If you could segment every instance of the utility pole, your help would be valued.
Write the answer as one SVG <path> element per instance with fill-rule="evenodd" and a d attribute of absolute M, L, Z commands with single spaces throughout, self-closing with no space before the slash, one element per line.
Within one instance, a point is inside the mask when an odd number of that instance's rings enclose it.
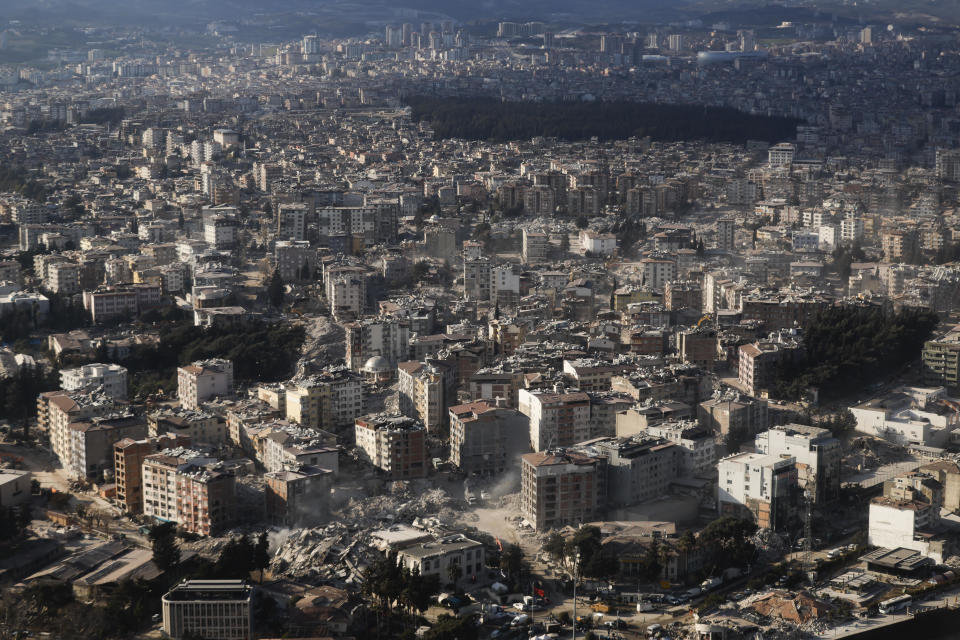
<path fill-rule="evenodd" d="M 573 604 L 572 635 L 572 639 L 576 640 L 577 626 L 577 608 L 576 591 L 578 576 L 578 571 L 581 555 L 578 549 L 574 558 Z"/>
<path fill-rule="evenodd" d="M 805 537 L 803 549 L 803 568 L 807 573 L 808 580 L 812 586 L 816 578 L 816 568 L 812 559 L 812 526 L 813 504 L 816 493 L 816 489 L 815 480 L 812 479 L 808 484 L 804 493 L 805 504 L 804 535 Z"/>

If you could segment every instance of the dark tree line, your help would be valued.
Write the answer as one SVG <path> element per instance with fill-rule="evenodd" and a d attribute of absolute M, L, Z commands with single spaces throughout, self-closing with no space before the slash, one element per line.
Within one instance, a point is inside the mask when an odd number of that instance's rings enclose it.
<path fill-rule="evenodd" d="M 555 137 L 567 140 L 582 140 L 596 137 L 603 141 L 649 136 L 654 141 L 702 140 L 709 142 L 743 143 L 753 139 L 773 142 L 791 137 L 800 121 L 790 118 L 751 115 L 731 108 L 619 101 L 613 102 L 502 102 L 495 98 L 413 96 L 405 99 L 415 121 L 430 121 L 438 138 L 459 138 L 497 142 L 528 139 L 539 136 Z"/>
<path fill-rule="evenodd" d="M 132 395 L 139 393 L 153 393 L 158 388 L 173 389 L 176 383 L 176 368 L 197 360 L 212 358 L 224 358 L 233 362 L 236 380 L 280 381 L 292 375 L 305 335 L 302 327 L 280 324 L 253 323 L 245 327 L 204 329 L 183 323 L 161 331 L 158 347 L 137 347 L 123 363 L 133 374 Z"/>
<path fill-rule="evenodd" d="M 30 177 L 26 169 L 22 166 L 0 165 L 0 191 L 5 191 L 15 192 L 20 194 L 27 198 L 40 201 L 44 200 L 47 194 L 46 189 Z"/>
<path fill-rule="evenodd" d="M 917 356 L 939 321 L 936 313 L 914 309 L 907 309 L 894 313 L 871 307 L 830 307 L 819 314 L 804 328 L 803 341 L 805 356 L 803 360 L 781 366 L 775 388 L 778 395 L 785 398 L 800 398 L 808 387 L 819 387 L 823 395 L 835 397 L 844 395 L 897 372 Z"/>

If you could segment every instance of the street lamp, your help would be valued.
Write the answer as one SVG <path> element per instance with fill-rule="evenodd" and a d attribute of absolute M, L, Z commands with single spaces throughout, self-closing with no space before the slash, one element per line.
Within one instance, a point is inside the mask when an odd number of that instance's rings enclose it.
<path fill-rule="evenodd" d="M 576 640 L 577 610 L 576 589 L 578 578 L 577 574 L 581 555 L 578 549 L 574 557 L 573 594 L 573 611 L 572 628 L 573 626 L 572 636 L 573 640 Z"/>

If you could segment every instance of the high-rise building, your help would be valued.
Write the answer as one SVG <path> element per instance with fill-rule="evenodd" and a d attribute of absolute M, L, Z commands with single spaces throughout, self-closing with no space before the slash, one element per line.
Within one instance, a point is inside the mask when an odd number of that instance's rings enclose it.
<path fill-rule="evenodd" d="M 211 359 L 203 361 L 198 361 L 187 366 L 178 368 L 178 398 L 181 406 L 188 409 L 198 409 L 201 402 L 215 397 L 232 395 L 234 391 L 233 362 L 223 359 Z"/>
<path fill-rule="evenodd" d="M 294 380 L 286 385 L 285 408 L 287 419 L 301 425 L 329 429 L 348 426 L 362 413 L 362 389 L 360 376 L 351 370 L 342 367 L 328 369 L 316 375 Z"/>
<path fill-rule="evenodd" d="M 798 476 L 798 486 L 811 492 L 811 498 L 816 502 L 821 503 L 835 499 L 840 493 L 840 465 L 842 454 L 841 443 L 828 429 L 795 424 L 774 427 L 758 434 L 755 439 L 755 449 L 757 453 L 784 457 L 791 456 L 795 459 Z"/>
<path fill-rule="evenodd" d="M 356 419 L 355 425 L 355 440 L 358 451 L 374 466 L 385 472 L 387 476 L 396 480 L 426 477 L 427 468 L 426 429 L 421 423 L 413 418 L 396 414 L 376 414 Z"/>
<path fill-rule="evenodd" d="M 119 508 L 126 513 L 138 514 L 143 512 L 143 502 L 142 463 L 147 456 L 155 454 L 167 448 L 190 447 L 190 438 L 186 436 L 164 434 L 157 437 L 135 440 L 131 438 L 124 438 L 114 444 L 114 480 L 116 487 L 116 498 Z"/>
<path fill-rule="evenodd" d="M 734 219 L 725 217 L 717 220 L 717 248 L 724 251 L 732 252 L 735 248 L 735 235 L 736 223 Z"/>
<path fill-rule="evenodd" d="M 320 41 L 318 35 L 306 35 L 302 41 L 302 52 L 304 56 L 316 55 L 320 53 Z"/>
<path fill-rule="evenodd" d="M 606 462 L 604 458 L 573 451 L 545 451 L 523 455 L 521 461 L 521 515 L 538 531 L 561 527 L 568 524 L 576 525 L 594 521 L 606 504 Z"/>
<path fill-rule="evenodd" d="M 590 412 L 590 398 L 587 393 L 578 391 L 571 392 L 559 391 L 555 392 L 531 391 L 520 389 L 518 399 L 520 411 L 530 419 L 530 445 L 533 450 L 538 451 L 568 446 L 587 440 L 591 435 Z"/>
<path fill-rule="evenodd" d="M 775 530 L 782 530 L 794 522 L 799 504 L 796 463 L 794 457 L 754 453 L 741 453 L 722 459 L 718 465 L 719 476 L 718 487 L 718 511 L 723 515 L 747 516 L 752 518 L 759 527 Z"/>

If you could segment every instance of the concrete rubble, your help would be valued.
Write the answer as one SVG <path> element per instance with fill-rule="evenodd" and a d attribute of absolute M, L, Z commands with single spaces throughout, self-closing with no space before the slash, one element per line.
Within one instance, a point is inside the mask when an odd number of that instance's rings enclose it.
<path fill-rule="evenodd" d="M 355 584 L 360 582 L 364 568 L 379 557 L 381 552 L 375 547 L 371 532 L 395 523 L 410 524 L 427 532 L 442 535 L 446 528 L 454 524 L 458 515 L 452 499 L 442 488 L 415 492 L 410 483 L 398 482 L 392 484 L 390 493 L 362 498 L 350 498 L 343 507 L 334 511 L 332 523 L 322 527 L 279 531 L 273 538 L 276 547 L 271 564 L 271 572 L 308 582 L 341 582 L 345 584 Z M 351 523 L 349 527 L 344 522 Z"/>

